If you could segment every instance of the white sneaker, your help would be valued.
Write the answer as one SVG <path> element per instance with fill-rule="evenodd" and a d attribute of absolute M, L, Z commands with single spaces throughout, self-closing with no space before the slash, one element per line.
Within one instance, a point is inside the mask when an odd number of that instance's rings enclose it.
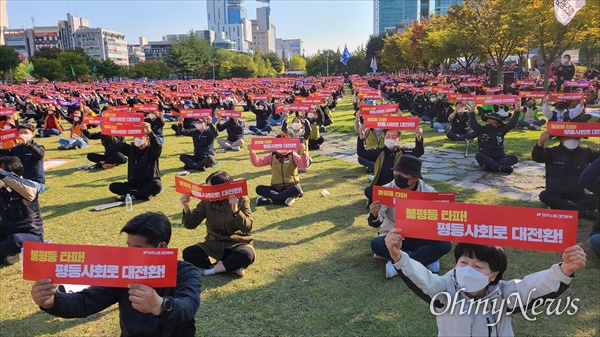
<path fill-rule="evenodd" d="M 538 131 L 542 128 L 540 126 L 536 125 L 532 125 L 533 128 L 537 131 Z"/>
<path fill-rule="evenodd" d="M 238 269 L 231 271 L 241 277 L 243 277 L 245 274 L 244 268 L 243 267 Z"/>
<path fill-rule="evenodd" d="M 240 150 L 238 146 L 233 146 L 230 148 L 234 151 L 239 151 Z"/>
<path fill-rule="evenodd" d="M 398 276 L 398 272 L 393 265 L 391 261 L 388 261 L 386 264 L 386 278 L 389 279 L 394 278 L 392 277 Z"/>
<path fill-rule="evenodd" d="M 373 259 L 376 259 L 386 261 L 390 261 L 388 260 L 387 259 L 382 257 L 375 253 L 373 255 Z"/>
<path fill-rule="evenodd" d="M 292 206 L 296 201 L 297 200 L 293 197 L 290 197 L 285 200 L 285 204 L 288 206 Z"/>
<path fill-rule="evenodd" d="M 445 133 L 445 129 L 437 129 L 437 132 L 440 133 Z"/>
<path fill-rule="evenodd" d="M 266 136 L 268 133 L 263 131 L 262 133 L 261 131 L 261 135 L 263 136 Z"/>

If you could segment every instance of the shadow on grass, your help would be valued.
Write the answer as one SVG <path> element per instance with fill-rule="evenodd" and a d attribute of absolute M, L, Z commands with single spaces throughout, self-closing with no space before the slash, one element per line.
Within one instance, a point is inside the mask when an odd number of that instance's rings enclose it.
<path fill-rule="evenodd" d="M 107 197 L 105 198 L 101 198 L 90 200 L 75 201 L 71 201 L 65 204 L 61 205 L 53 205 L 50 207 L 42 207 L 43 219 L 48 220 L 68 214 L 74 212 L 84 209 L 90 209 L 95 206 L 115 202 L 115 197 Z"/>
<path fill-rule="evenodd" d="M 4 320 L 2 322 L 3 329 L 11 330 L 14 331 L 21 330 L 20 326 L 35 326 L 39 334 L 60 334 L 60 332 L 71 329 L 75 327 L 96 321 L 118 310 L 117 306 L 112 306 L 96 314 L 80 319 L 59 319 L 40 310 L 24 318 Z M 94 335 L 93 330 L 89 329 L 92 335 Z"/>

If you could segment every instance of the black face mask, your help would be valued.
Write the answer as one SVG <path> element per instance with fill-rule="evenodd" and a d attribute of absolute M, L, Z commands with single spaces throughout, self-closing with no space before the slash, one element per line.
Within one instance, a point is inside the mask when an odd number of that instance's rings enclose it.
<path fill-rule="evenodd" d="M 410 179 L 404 177 L 400 175 L 396 175 L 394 178 L 395 185 L 399 188 L 403 189 L 409 186 L 408 180 Z"/>

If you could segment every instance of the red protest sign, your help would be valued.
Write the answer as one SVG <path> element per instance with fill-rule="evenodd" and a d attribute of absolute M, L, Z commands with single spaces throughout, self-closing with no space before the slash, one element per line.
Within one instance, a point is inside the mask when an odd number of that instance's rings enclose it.
<path fill-rule="evenodd" d="M 55 103 L 54 99 L 47 99 L 49 98 L 43 99 L 41 98 L 37 100 L 37 104 L 45 104 L 43 105 L 53 104 Z"/>
<path fill-rule="evenodd" d="M 140 124 L 124 123 L 105 123 L 102 125 L 102 129 L 101 133 L 106 135 L 115 136 L 126 136 L 141 137 L 145 135 L 144 127 Z"/>
<path fill-rule="evenodd" d="M 497 92 L 502 91 L 503 88 L 501 87 L 484 87 L 486 86 L 482 87 L 482 90 L 486 92 Z"/>
<path fill-rule="evenodd" d="M 308 97 L 304 97 L 300 96 L 295 98 L 295 101 L 299 103 L 309 104 L 312 105 L 316 105 L 321 104 L 322 100 L 321 98 Z"/>
<path fill-rule="evenodd" d="M 404 130 L 411 130 L 416 128 L 419 124 L 419 117 L 413 117 L 391 116 L 375 116 L 365 115 L 364 120 L 364 125 L 369 128 L 391 129 Z"/>
<path fill-rule="evenodd" d="M 312 105 L 309 103 L 291 103 L 293 104 L 283 105 L 283 111 L 293 111 L 306 112 L 312 110 Z"/>
<path fill-rule="evenodd" d="M 11 116 L 13 115 L 15 111 L 15 107 L 8 107 L 6 108 L 0 108 L 0 116 Z"/>
<path fill-rule="evenodd" d="M 399 110 L 399 106 L 396 104 L 373 105 L 368 104 L 361 104 L 360 107 L 360 113 L 363 114 L 379 115 L 384 114 L 390 114 L 397 113 Z"/>
<path fill-rule="evenodd" d="M 19 133 L 18 129 L 11 129 L 9 130 L 0 130 L 0 142 L 4 142 L 13 141 L 17 139 L 19 135 Z"/>
<path fill-rule="evenodd" d="M 541 91 L 520 91 L 518 96 L 521 98 L 525 97 L 526 98 L 544 98 L 546 97 L 546 93 Z"/>
<path fill-rule="evenodd" d="M 456 192 L 420 192 L 380 186 L 373 186 L 373 201 L 380 201 L 382 205 L 394 207 L 397 199 L 424 200 L 442 202 L 455 202 Z"/>
<path fill-rule="evenodd" d="M 600 123 L 587 123 L 565 122 L 549 122 L 547 126 L 547 131 L 553 136 L 578 137 L 600 137 Z"/>
<path fill-rule="evenodd" d="M 104 122 L 109 123 L 140 123 L 144 122 L 144 113 L 117 112 L 109 111 L 104 114 Z"/>
<path fill-rule="evenodd" d="M 23 254 L 23 279 L 35 281 L 49 277 L 55 284 L 82 284 L 100 286 L 125 288 L 132 283 L 140 283 L 155 288 L 176 286 L 177 272 L 177 249 L 141 248 L 55 244 L 48 244 L 36 242 L 25 242 Z"/>
<path fill-rule="evenodd" d="M 194 119 L 199 118 L 208 118 L 212 117 L 212 110 L 210 109 L 181 109 L 179 112 L 182 117 L 185 118 L 190 118 Z"/>
<path fill-rule="evenodd" d="M 147 112 L 158 111 L 158 105 L 152 104 L 134 104 L 133 106 L 133 110 L 137 112 Z"/>
<path fill-rule="evenodd" d="M 450 88 L 439 87 L 439 86 L 437 87 L 432 87 L 432 91 L 433 93 L 444 94 L 451 94 L 456 93 L 454 89 Z"/>
<path fill-rule="evenodd" d="M 267 94 L 249 94 L 248 97 L 251 100 L 267 100 L 269 99 L 269 95 Z"/>
<path fill-rule="evenodd" d="M 467 94 L 449 94 L 448 96 L 448 100 L 451 101 L 474 101 L 476 96 L 475 95 Z"/>
<path fill-rule="evenodd" d="M 179 98 L 190 98 L 194 95 L 193 94 L 192 92 L 173 92 L 172 95 L 172 97 Z"/>
<path fill-rule="evenodd" d="M 213 201 L 228 199 L 231 196 L 235 196 L 239 198 L 248 195 L 247 188 L 247 184 L 245 179 L 235 181 L 211 186 L 197 184 L 187 180 L 179 176 L 175 176 L 175 184 L 176 192 L 183 194 L 187 194 L 200 200 Z"/>
<path fill-rule="evenodd" d="M 513 104 L 517 103 L 518 99 L 518 95 L 480 95 L 475 97 L 475 103 L 478 104 Z"/>
<path fill-rule="evenodd" d="M 551 100 L 558 101 L 579 100 L 583 99 L 584 97 L 584 93 L 570 93 L 556 92 L 552 92 L 554 93 L 550 93 L 549 98 Z"/>
<path fill-rule="evenodd" d="M 406 237 L 459 242 L 537 250 L 561 252 L 566 248 L 576 243 L 578 217 L 576 211 L 554 210 L 530 208 L 457 203 L 444 203 L 416 200 L 404 200 L 395 206 L 395 227 L 403 229 L 402 235 Z"/>
<path fill-rule="evenodd" d="M 252 138 L 252 142 L 251 144 L 252 150 L 258 151 L 259 150 L 265 150 L 272 151 L 281 150 L 298 151 L 300 144 L 300 138 Z"/>
<path fill-rule="evenodd" d="M 83 121 L 84 124 L 89 125 L 101 125 L 104 121 L 104 116 L 93 116 L 85 115 Z"/>
<path fill-rule="evenodd" d="M 372 99 L 377 100 L 382 99 L 380 91 L 361 91 L 360 93 L 359 91 L 358 98 L 361 99 Z"/>
<path fill-rule="evenodd" d="M 124 112 L 129 112 L 130 110 L 128 105 L 123 105 L 121 106 L 109 106 L 108 111 L 111 112 L 121 111 Z"/>
<path fill-rule="evenodd" d="M 217 110 L 217 116 L 221 118 L 241 118 L 242 113 L 241 111 L 229 110 Z"/>

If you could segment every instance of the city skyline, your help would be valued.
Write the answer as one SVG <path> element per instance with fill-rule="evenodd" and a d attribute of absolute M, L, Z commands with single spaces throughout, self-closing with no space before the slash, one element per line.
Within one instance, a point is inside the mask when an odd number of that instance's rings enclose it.
<path fill-rule="evenodd" d="M 20 1 L 8 0 L 7 6 L 10 28 L 24 28 L 33 26 L 32 17 L 36 26 L 53 26 L 69 12 L 77 16 L 89 19 L 91 28 L 104 28 L 124 33 L 128 44 L 136 44 L 142 35 L 150 41 L 160 41 L 163 36 L 170 34 L 180 34 L 195 30 L 208 29 L 206 1 L 169 1 L 166 7 L 164 1 L 154 1 L 144 2 L 136 0 L 126 1 L 78 1 Z M 372 31 L 373 1 L 295 1 L 271 0 L 272 16 L 277 23 L 277 38 L 287 39 L 300 38 L 304 43 L 304 53 L 308 56 L 314 54 L 319 50 L 343 48 L 345 43 L 351 51 L 365 45 Z M 263 2 L 249 0 L 242 2 L 250 19 L 255 19 L 256 8 L 266 6 Z"/>

